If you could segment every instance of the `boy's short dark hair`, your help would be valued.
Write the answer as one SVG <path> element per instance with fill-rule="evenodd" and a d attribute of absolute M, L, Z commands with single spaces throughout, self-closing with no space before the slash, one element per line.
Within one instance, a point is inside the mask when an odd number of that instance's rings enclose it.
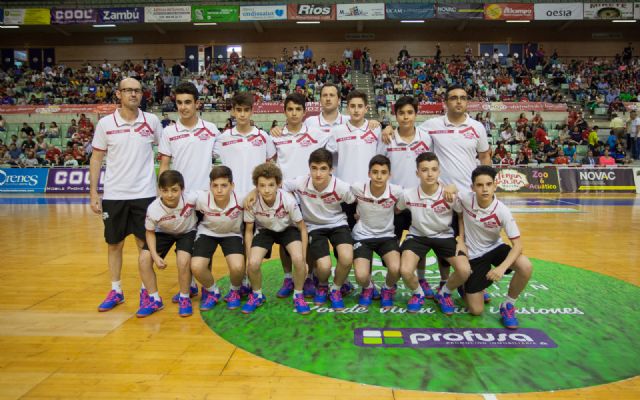
<path fill-rule="evenodd" d="M 358 90 L 352 90 L 347 96 L 346 101 L 347 99 L 347 105 L 353 98 L 358 98 L 362 99 L 365 105 L 368 105 L 368 98 L 366 93 Z"/>
<path fill-rule="evenodd" d="M 397 115 L 398 111 L 403 107 L 407 105 L 411 105 L 413 108 L 415 113 L 419 112 L 418 111 L 418 102 L 414 97 L 410 96 L 403 96 L 396 101 L 394 107 L 394 114 Z"/>
<path fill-rule="evenodd" d="M 378 154 L 373 157 L 372 158 L 369 163 L 369 172 L 373 167 L 375 165 L 380 165 L 385 166 L 385 164 L 388 168 L 390 172 L 391 170 L 391 162 L 389 158 L 383 155 Z"/>
<path fill-rule="evenodd" d="M 173 170 L 167 170 L 160 174 L 158 181 L 159 188 L 168 188 L 177 184 L 178 184 L 181 189 L 184 190 L 184 179 L 182 175 L 179 171 Z"/>
<path fill-rule="evenodd" d="M 326 163 L 332 169 L 333 163 L 333 156 L 331 152 L 324 148 L 320 148 L 315 150 L 310 154 L 309 159 L 309 165 L 312 163 Z"/>
<path fill-rule="evenodd" d="M 175 95 L 184 94 L 189 94 L 193 96 L 194 100 L 194 101 L 198 101 L 199 95 L 198 91 L 196 87 L 193 83 L 189 82 L 183 82 L 179 84 L 178 84 L 175 89 Z"/>
<path fill-rule="evenodd" d="M 486 165 L 481 165 L 476 168 L 472 173 L 471 180 L 472 178 L 472 183 L 475 183 L 475 179 L 479 176 L 486 175 L 490 177 L 494 182 L 497 172 L 493 167 Z"/>
<path fill-rule="evenodd" d="M 252 174 L 252 181 L 255 186 L 259 185 L 258 184 L 258 179 L 261 177 L 268 179 L 275 178 L 276 184 L 280 185 L 283 178 L 282 173 L 279 167 L 274 163 L 270 162 L 266 162 L 255 167 Z"/>
<path fill-rule="evenodd" d="M 337 95 L 339 95 L 340 91 L 340 90 L 337 85 L 336 85 L 332 83 L 325 83 L 320 90 L 320 97 L 325 88 L 335 88 Z"/>
<path fill-rule="evenodd" d="M 232 101 L 232 107 L 241 106 L 253 107 L 254 99 L 252 94 L 248 92 L 241 92 L 233 96 Z"/>
<path fill-rule="evenodd" d="M 437 161 L 439 165 L 439 160 L 434 152 L 425 152 L 420 154 L 416 157 L 416 167 L 418 168 L 420 163 L 426 161 Z"/>
<path fill-rule="evenodd" d="M 466 94 L 466 90 L 463 86 L 459 85 L 452 85 L 448 87 L 447 87 L 445 95 L 445 100 L 448 100 L 449 96 L 449 93 L 454 90 L 463 90 Z"/>
<path fill-rule="evenodd" d="M 229 182 L 229 183 L 233 183 L 233 175 L 232 171 L 229 167 L 222 165 L 218 165 L 220 166 L 214 166 L 209 174 L 210 182 L 212 182 L 217 179 L 222 178 L 227 178 Z"/>
<path fill-rule="evenodd" d="M 284 105 L 285 111 L 287 106 L 288 102 L 293 102 L 294 104 L 302 106 L 302 109 L 305 110 L 306 108 L 306 100 L 305 96 L 299 93 L 295 92 L 290 94 L 285 98 Z"/>

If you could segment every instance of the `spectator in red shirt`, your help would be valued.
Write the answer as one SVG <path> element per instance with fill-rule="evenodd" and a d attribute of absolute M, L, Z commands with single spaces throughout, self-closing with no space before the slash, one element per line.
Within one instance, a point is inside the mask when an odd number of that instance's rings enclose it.
<path fill-rule="evenodd" d="M 46 153 L 45 154 L 45 158 L 48 163 L 52 165 L 59 165 L 60 158 L 62 154 L 61 150 L 52 144 L 48 144 Z"/>
<path fill-rule="evenodd" d="M 512 157 L 510 152 L 507 152 L 504 158 L 502 158 L 501 163 L 503 165 L 513 165 L 515 164 L 515 160 Z"/>
<path fill-rule="evenodd" d="M 354 68 L 357 71 L 361 71 L 361 62 L 363 53 L 362 52 L 359 48 L 357 48 L 353 50 Z"/>
<path fill-rule="evenodd" d="M 534 135 L 536 140 L 539 144 L 545 145 L 549 143 L 550 142 L 547 135 L 546 131 L 543 129 L 542 125 L 537 125 Z"/>
<path fill-rule="evenodd" d="M 570 161 L 569 162 L 569 158 L 564 155 L 564 151 L 560 148 L 558 151 L 558 156 L 555 158 L 554 163 L 554 164 L 559 165 L 568 165 Z"/>
<path fill-rule="evenodd" d="M 498 147 L 494 150 L 493 160 L 492 160 L 494 164 L 500 164 L 505 157 L 508 153 L 505 148 L 503 142 L 499 142 Z"/>
<path fill-rule="evenodd" d="M 610 156 L 610 152 L 608 148 L 605 147 L 604 151 L 604 155 L 600 156 L 598 160 L 598 165 L 605 166 L 615 166 L 616 164 L 615 160 L 614 158 Z"/>

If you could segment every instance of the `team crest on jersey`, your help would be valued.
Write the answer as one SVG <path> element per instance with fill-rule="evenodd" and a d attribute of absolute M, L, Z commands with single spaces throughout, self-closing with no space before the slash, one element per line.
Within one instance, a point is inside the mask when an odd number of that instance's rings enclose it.
<path fill-rule="evenodd" d="M 363 135 L 362 134 L 361 138 L 365 143 L 369 144 L 376 143 L 378 140 L 374 133 L 372 131 L 368 131 Z"/>
<path fill-rule="evenodd" d="M 153 135 L 153 131 L 145 121 L 140 127 L 136 129 L 136 132 L 142 136 L 143 137 L 147 137 Z"/>
<path fill-rule="evenodd" d="M 443 204 L 438 204 L 433 207 L 433 211 L 438 214 L 446 213 L 448 210 L 448 208 Z"/>
<path fill-rule="evenodd" d="M 338 197 L 334 194 L 331 194 L 321 198 L 324 204 L 331 204 L 339 201 Z"/>
<path fill-rule="evenodd" d="M 392 199 L 385 199 L 385 200 L 379 203 L 382 207 L 386 209 L 391 208 L 395 205 L 395 201 Z"/>
<path fill-rule="evenodd" d="M 485 221 L 484 224 L 485 228 L 492 229 L 497 228 L 499 227 L 498 223 L 494 220 L 488 220 L 490 221 Z"/>
<path fill-rule="evenodd" d="M 479 136 L 474 128 L 470 126 L 470 127 L 460 130 L 459 133 L 462 134 L 465 139 L 475 139 L 479 138 Z"/>
<path fill-rule="evenodd" d="M 282 207 L 277 210 L 276 209 L 275 216 L 276 218 L 280 218 L 281 219 L 286 217 L 288 213 L 284 208 L 285 207 Z"/>
<path fill-rule="evenodd" d="M 197 137 L 202 141 L 205 141 L 209 139 L 210 137 L 214 137 L 214 136 L 211 132 L 206 129 L 202 128 L 197 132 L 193 135 Z"/>
<path fill-rule="evenodd" d="M 411 149 L 414 153 L 417 156 L 425 152 L 428 152 L 429 150 L 428 146 L 423 142 L 419 142 L 419 143 L 412 147 Z"/>
<path fill-rule="evenodd" d="M 251 138 L 249 138 L 249 140 L 253 146 L 258 147 L 264 145 L 266 142 L 264 138 L 260 135 L 256 135 Z"/>
<path fill-rule="evenodd" d="M 485 228 L 490 229 L 494 229 L 500 227 L 500 222 L 498 218 L 495 214 L 493 214 L 489 216 L 480 220 L 483 224 Z"/>
<path fill-rule="evenodd" d="M 309 134 L 305 133 L 301 138 L 297 139 L 297 143 L 301 146 L 303 147 L 307 147 L 309 146 L 317 143 L 317 141 L 312 138 Z"/>
<path fill-rule="evenodd" d="M 239 208 L 235 208 L 237 209 L 233 209 L 229 214 L 228 212 L 227 217 L 231 219 L 235 219 L 240 215 L 241 211 Z"/>

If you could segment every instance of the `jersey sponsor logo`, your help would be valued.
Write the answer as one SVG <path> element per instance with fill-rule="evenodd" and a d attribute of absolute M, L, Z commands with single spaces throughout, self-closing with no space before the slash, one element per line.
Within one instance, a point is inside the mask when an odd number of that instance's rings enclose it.
<path fill-rule="evenodd" d="M 315 199 L 316 197 L 317 199 L 317 195 L 304 190 L 297 190 L 296 192 L 303 196 L 304 196 Z"/>
<path fill-rule="evenodd" d="M 107 131 L 106 132 L 107 135 L 117 134 L 124 133 L 129 133 L 130 131 L 129 127 L 124 129 L 119 129 Z"/>
<path fill-rule="evenodd" d="M 175 215 L 167 215 L 169 216 L 165 216 L 161 218 L 160 219 L 159 221 L 160 223 L 165 222 L 171 220 L 173 220 L 177 218 Z"/>
<path fill-rule="evenodd" d="M 335 203 L 340 201 L 340 199 L 337 194 L 333 193 L 331 193 L 322 196 L 322 200 L 324 204 L 330 204 Z"/>
<path fill-rule="evenodd" d="M 189 134 L 181 134 L 183 135 L 174 136 L 169 138 L 169 141 L 174 141 L 189 137 Z"/>
<path fill-rule="evenodd" d="M 354 140 L 358 138 L 354 135 L 355 136 L 348 136 L 336 139 L 336 142 L 340 142 Z"/>
<path fill-rule="evenodd" d="M 238 143 L 242 143 L 243 141 L 243 139 L 237 139 L 235 140 L 231 140 L 227 141 L 222 144 L 223 147 L 226 146 L 232 145 Z"/>
<path fill-rule="evenodd" d="M 430 134 L 452 134 L 456 131 L 452 130 L 432 130 L 427 132 Z"/>
<path fill-rule="evenodd" d="M 405 147 L 389 147 L 385 150 L 388 152 L 395 152 L 404 151 L 408 149 Z"/>
<path fill-rule="evenodd" d="M 293 143 L 293 140 L 288 140 L 284 141 L 274 141 L 275 146 L 279 146 Z"/>
<path fill-rule="evenodd" d="M 427 206 L 426 204 L 417 202 L 406 202 L 406 205 L 410 207 L 426 208 Z"/>
<path fill-rule="evenodd" d="M 368 131 L 360 137 L 365 143 L 369 144 L 376 143 L 378 140 L 377 136 L 371 131 L 370 130 Z"/>

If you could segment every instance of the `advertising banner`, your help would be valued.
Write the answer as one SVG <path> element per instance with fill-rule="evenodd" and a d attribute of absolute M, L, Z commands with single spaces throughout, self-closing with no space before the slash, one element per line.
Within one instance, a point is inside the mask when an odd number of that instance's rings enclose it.
<path fill-rule="evenodd" d="M 287 20 L 287 5 L 269 5 L 267 6 L 240 6 L 240 20 L 243 21 L 276 20 Z"/>
<path fill-rule="evenodd" d="M 144 23 L 144 7 L 127 7 L 125 8 L 102 8 L 98 9 L 98 22 L 101 24 L 112 24 L 135 23 Z"/>
<path fill-rule="evenodd" d="M 192 22 L 235 22 L 239 21 L 239 6 L 192 6 Z"/>
<path fill-rule="evenodd" d="M 95 24 L 97 21 L 97 10 L 92 8 L 77 9 L 71 8 L 54 8 L 50 10 L 51 24 Z"/>
<path fill-rule="evenodd" d="M 436 6 L 436 18 L 441 19 L 484 19 L 484 3 L 453 3 L 455 4 L 438 3 Z"/>
<path fill-rule="evenodd" d="M 535 4 L 534 7 L 535 20 L 583 20 L 583 3 L 544 3 L 542 4 Z"/>
<path fill-rule="evenodd" d="M 81 104 L 77 105 L 59 105 L 41 106 L 19 105 L 21 106 L 4 105 L 0 106 L 0 115 L 5 114 L 59 114 L 69 113 L 73 114 L 84 113 L 109 114 L 112 113 L 116 110 L 117 106 L 116 104 L 90 104 L 84 105 Z"/>
<path fill-rule="evenodd" d="M 497 166 L 498 173 L 496 179 L 498 191 L 511 192 L 560 193 L 560 187 L 557 168 L 549 166 L 547 167 L 519 167 L 507 166 L 505 167 Z"/>
<path fill-rule="evenodd" d="M 150 23 L 168 23 L 191 22 L 191 6 L 158 6 L 156 7 L 144 7 L 144 21 Z"/>
<path fill-rule="evenodd" d="M 493 4 L 484 4 L 484 15 L 486 20 L 534 20 L 534 5 L 525 3 L 493 3 Z"/>
<path fill-rule="evenodd" d="M 314 21 L 331 20 L 336 20 L 336 6 L 329 4 L 310 4 L 288 4 L 287 8 L 288 14 L 288 19 L 293 20 L 310 20 Z"/>
<path fill-rule="evenodd" d="M 49 171 L 48 178 L 46 182 L 46 193 L 89 193 L 90 187 L 90 177 L 89 168 L 51 168 Z M 98 191 L 103 192 L 103 187 L 105 168 L 103 167 L 100 174 L 98 186 Z"/>
<path fill-rule="evenodd" d="M 260 102 L 253 105 L 253 113 L 261 114 L 272 113 L 284 113 L 284 106 L 282 102 Z M 305 106 L 305 113 L 307 116 L 317 114 L 320 112 L 320 102 L 307 102 Z"/>
<path fill-rule="evenodd" d="M 435 4 L 431 3 L 386 3 L 386 19 L 407 20 L 431 19 L 435 17 Z"/>
<path fill-rule="evenodd" d="M 588 192 L 610 192 L 635 193 L 636 189 L 633 171 L 631 168 L 563 168 L 559 170 L 560 181 L 562 192 L 577 192 L 581 193 Z"/>
<path fill-rule="evenodd" d="M 8 192 L 11 193 L 41 193 L 45 191 L 47 180 L 48 169 L 44 168 L 2 168 L 0 171 L 0 193 Z"/>
<path fill-rule="evenodd" d="M 468 102 L 468 112 L 484 112 L 488 111 L 499 112 L 519 112 L 536 111 L 563 112 L 567 111 L 567 105 L 563 103 L 524 102 Z M 418 114 L 424 115 L 435 114 L 444 114 L 445 108 L 443 103 L 429 102 L 423 102 L 418 105 Z"/>
<path fill-rule="evenodd" d="M 29 8 L 25 9 L 4 9 L 4 24 L 9 25 L 49 25 L 51 21 L 50 9 L 46 8 Z"/>
<path fill-rule="evenodd" d="M 351 4 L 337 4 L 337 20 L 385 20 L 385 3 L 361 3 L 355 4 Z"/>
<path fill-rule="evenodd" d="M 584 3 L 584 19 L 598 19 L 602 20 L 625 19 L 634 19 L 634 4 L 630 2 L 611 2 L 609 3 Z"/>

